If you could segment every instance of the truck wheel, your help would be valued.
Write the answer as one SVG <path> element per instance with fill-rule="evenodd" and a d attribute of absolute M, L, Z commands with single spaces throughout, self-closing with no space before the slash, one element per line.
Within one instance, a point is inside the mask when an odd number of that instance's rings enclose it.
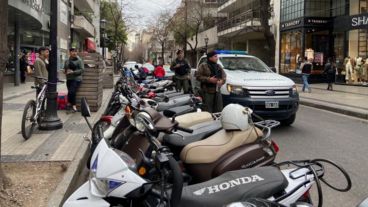
<path fill-rule="evenodd" d="M 284 126 L 289 126 L 293 124 L 296 118 L 296 114 L 294 114 L 287 119 L 281 121 L 281 124 Z"/>

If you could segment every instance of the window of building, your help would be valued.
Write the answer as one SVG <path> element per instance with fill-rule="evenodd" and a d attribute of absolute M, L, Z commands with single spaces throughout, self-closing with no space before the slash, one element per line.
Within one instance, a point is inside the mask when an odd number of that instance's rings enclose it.
<path fill-rule="evenodd" d="M 281 5 L 281 21 L 283 22 L 292 20 L 298 18 L 302 17 L 304 14 L 304 0 L 282 0 Z"/>
<path fill-rule="evenodd" d="M 292 32 L 287 32 L 282 34 L 281 41 L 281 63 L 280 72 L 283 73 L 291 73 L 295 72 L 299 65 L 298 59 L 302 57 L 301 46 L 301 39 L 302 35 L 301 31 L 290 31 Z"/>

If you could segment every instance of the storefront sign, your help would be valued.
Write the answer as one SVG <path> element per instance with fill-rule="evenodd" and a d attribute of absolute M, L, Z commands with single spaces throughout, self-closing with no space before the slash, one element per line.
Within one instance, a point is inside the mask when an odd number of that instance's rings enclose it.
<path fill-rule="evenodd" d="M 281 24 L 281 28 L 284 29 L 288 29 L 286 28 L 297 26 L 301 24 L 301 20 L 299 19 L 297 20 L 295 20 Z"/>
<path fill-rule="evenodd" d="M 324 27 L 328 26 L 330 22 L 331 22 L 329 18 L 305 18 L 305 26 L 320 27 Z"/>
<path fill-rule="evenodd" d="M 31 7 L 33 9 L 39 12 L 43 12 L 44 10 L 43 6 L 42 5 L 42 0 L 22 0 L 23 2 L 24 3 Z"/>
<path fill-rule="evenodd" d="M 334 21 L 334 29 L 336 32 L 340 32 L 347 31 L 355 29 L 368 29 L 368 13 L 364 13 L 364 14 L 349 16 L 345 16 L 337 17 Z"/>
<path fill-rule="evenodd" d="M 351 25 L 352 27 L 356 27 L 367 26 L 368 24 L 368 13 L 367 15 L 361 16 L 352 17 L 351 20 Z"/>

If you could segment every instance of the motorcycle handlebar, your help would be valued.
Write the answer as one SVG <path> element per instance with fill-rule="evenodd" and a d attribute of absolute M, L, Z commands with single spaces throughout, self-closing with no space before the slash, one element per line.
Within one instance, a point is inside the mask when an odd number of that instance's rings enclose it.
<path fill-rule="evenodd" d="M 177 125 L 176 129 L 181 131 L 189 133 L 193 133 L 194 130 L 192 129 L 182 127 L 178 126 Z"/>

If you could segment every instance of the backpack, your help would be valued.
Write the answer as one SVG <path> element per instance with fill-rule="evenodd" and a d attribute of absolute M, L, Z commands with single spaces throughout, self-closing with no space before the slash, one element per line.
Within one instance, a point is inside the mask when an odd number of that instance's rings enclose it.
<path fill-rule="evenodd" d="M 139 74 L 140 78 L 144 79 L 148 76 L 147 75 L 144 69 L 142 68 L 137 69 L 139 70 Z"/>

